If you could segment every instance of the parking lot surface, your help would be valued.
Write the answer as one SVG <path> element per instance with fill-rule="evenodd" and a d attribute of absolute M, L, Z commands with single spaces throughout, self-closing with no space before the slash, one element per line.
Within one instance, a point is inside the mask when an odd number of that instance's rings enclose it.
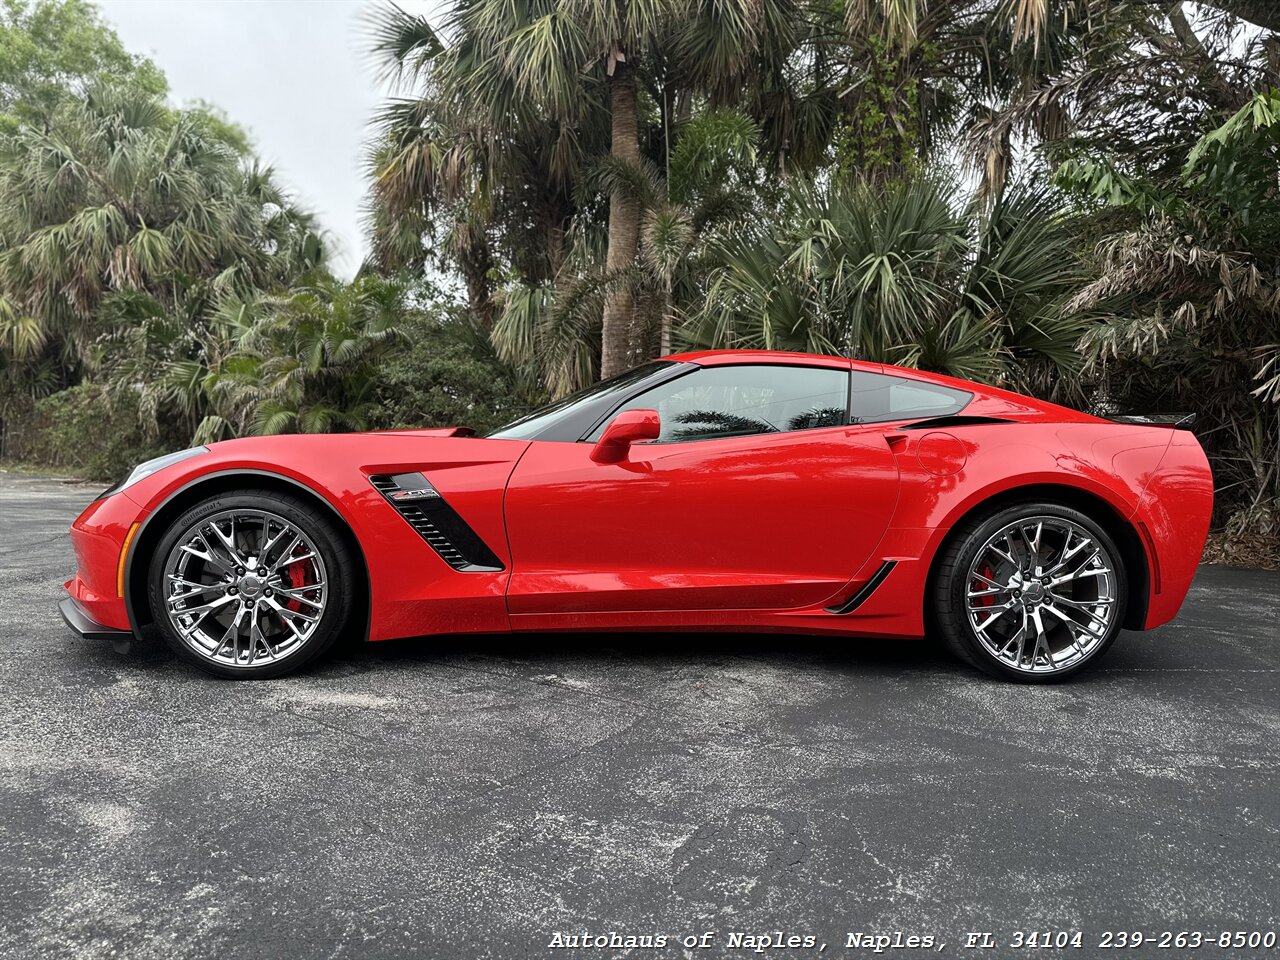
<path fill-rule="evenodd" d="M 871 956 L 845 947 L 851 931 L 929 935 L 963 957 L 963 932 L 1084 931 L 1087 949 L 1107 930 L 1280 930 L 1280 574 L 1203 567 L 1180 619 L 1149 634 L 1125 633 L 1099 667 L 1076 681 L 1039 689 L 996 682 L 948 660 L 927 643 L 746 636 L 545 636 L 430 639 L 354 647 L 300 676 L 252 684 L 214 680 L 181 664 L 158 641 L 126 656 L 71 634 L 55 610 L 74 563 L 65 529 L 97 488 L 0 474 L 0 957 L 301 958 L 620 956 L 626 949 L 549 950 L 556 934 L 666 935 L 667 950 L 634 949 L 630 957 L 759 956 L 727 945 L 730 933 L 813 935 L 831 957 Z M 711 932 L 713 947 L 684 951 L 680 937 Z M 809 950 L 768 949 L 767 956 L 817 956 Z"/>

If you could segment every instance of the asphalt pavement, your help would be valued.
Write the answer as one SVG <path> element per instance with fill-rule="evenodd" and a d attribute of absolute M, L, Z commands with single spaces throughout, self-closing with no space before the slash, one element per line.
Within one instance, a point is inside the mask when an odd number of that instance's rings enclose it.
<path fill-rule="evenodd" d="M 74 562 L 65 529 L 97 488 L 0 474 L 0 958 L 393 958 L 873 956 L 849 935 L 934 937 L 932 948 L 886 947 L 879 956 L 1096 956 L 1106 932 L 1280 932 L 1280 574 L 1203 567 L 1180 619 L 1151 633 L 1125 633 L 1099 667 L 1075 681 L 1039 689 L 997 682 L 950 661 L 928 643 L 748 636 L 557 636 L 450 638 L 353 647 L 300 676 L 251 684 L 215 680 L 185 666 L 157 641 L 126 656 L 70 633 L 55 609 Z M 1280 956 L 1280 949 L 1229 949 L 1209 941 L 1197 949 L 1147 945 L 1124 956 Z M 1016 932 L 1082 933 L 1080 950 L 1014 951 Z M 813 947 L 762 947 L 777 937 L 813 937 Z M 986 932 L 996 949 L 967 950 L 966 934 Z M 555 948 L 587 933 L 605 946 Z"/>

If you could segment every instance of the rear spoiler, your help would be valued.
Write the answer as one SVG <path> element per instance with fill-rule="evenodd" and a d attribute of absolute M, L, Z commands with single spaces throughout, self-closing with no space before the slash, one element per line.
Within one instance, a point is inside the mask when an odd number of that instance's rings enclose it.
<path fill-rule="evenodd" d="M 1190 430 L 1197 418 L 1197 414 L 1193 412 L 1173 413 L 1138 414 L 1114 416 L 1109 418 L 1114 422 Z"/>

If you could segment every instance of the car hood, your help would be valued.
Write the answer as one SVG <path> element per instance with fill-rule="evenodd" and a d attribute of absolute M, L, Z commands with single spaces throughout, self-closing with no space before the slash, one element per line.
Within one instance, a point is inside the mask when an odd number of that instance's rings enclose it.
<path fill-rule="evenodd" d="M 471 437 L 476 436 L 476 429 L 465 426 L 412 429 L 394 429 L 370 432 L 381 435 L 428 437 Z"/>

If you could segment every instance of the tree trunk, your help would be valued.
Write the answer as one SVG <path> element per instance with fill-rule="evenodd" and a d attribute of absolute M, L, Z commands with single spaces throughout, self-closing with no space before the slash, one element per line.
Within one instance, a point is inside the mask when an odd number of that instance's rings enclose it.
<path fill-rule="evenodd" d="M 663 292 L 662 311 L 659 345 L 659 356 L 666 357 L 672 353 L 672 336 L 674 317 L 673 291 L 670 279 L 667 279 L 664 284 Z"/>
<path fill-rule="evenodd" d="M 638 163 L 639 157 L 635 76 L 626 61 L 616 65 L 610 84 L 612 116 L 611 154 L 617 160 L 630 164 Z M 602 338 L 601 379 L 608 378 L 629 369 L 635 359 L 629 356 L 630 333 L 634 311 L 633 295 L 629 287 L 620 287 L 608 297 L 603 311 Z M 607 273 L 615 276 L 633 265 L 637 254 L 640 218 L 639 205 L 635 199 L 626 197 L 622 189 L 615 189 L 611 197 L 608 228 Z"/>
<path fill-rule="evenodd" d="M 467 289 L 469 311 L 483 331 L 491 330 L 496 319 L 496 306 L 494 302 L 490 272 L 494 265 L 487 238 L 482 234 L 461 245 L 458 255 L 459 266 Z"/>

